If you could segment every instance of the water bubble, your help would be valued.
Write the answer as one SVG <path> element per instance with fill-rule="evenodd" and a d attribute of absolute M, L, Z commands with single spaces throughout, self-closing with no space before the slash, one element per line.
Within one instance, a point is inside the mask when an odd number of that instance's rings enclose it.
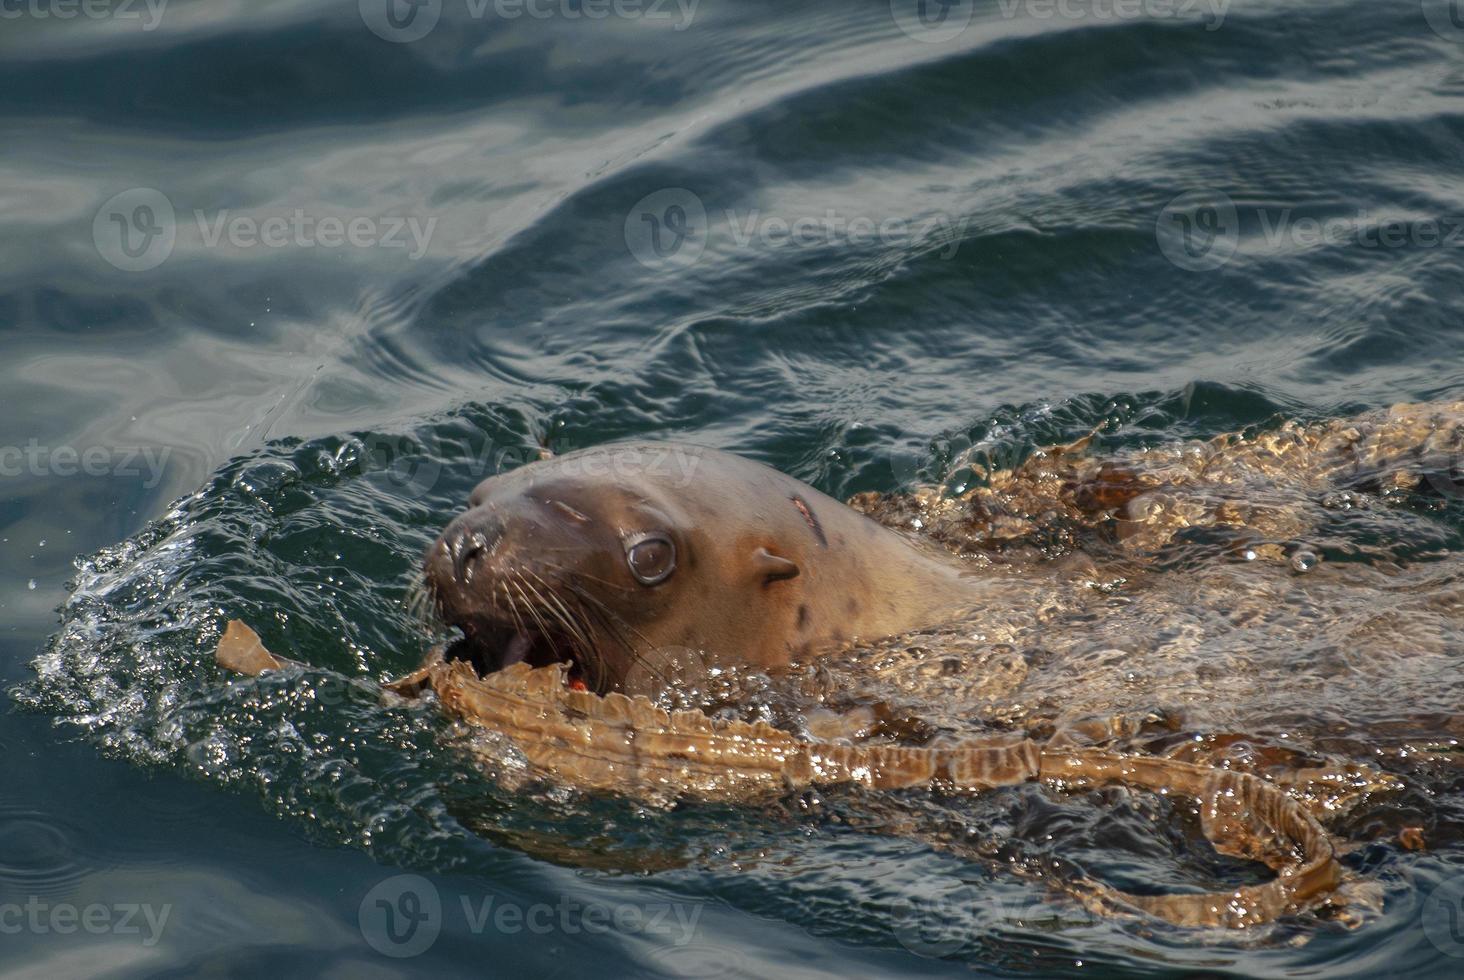
<path fill-rule="evenodd" d="M 1301 550 L 1292 554 L 1290 558 L 1290 565 L 1293 571 L 1299 574 L 1303 574 L 1315 568 L 1320 562 L 1319 556 L 1310 550 Z"/>
<path fill-rule="evenodd" d="M 277 492 L 285 486 L 298 480 L 300 475 L 298 469 L 291 463 L 278 460 L 269 460 L 252 464 L 244 469 L 235 480 L 236 485 L 257 498 L 265 498 Z"/>

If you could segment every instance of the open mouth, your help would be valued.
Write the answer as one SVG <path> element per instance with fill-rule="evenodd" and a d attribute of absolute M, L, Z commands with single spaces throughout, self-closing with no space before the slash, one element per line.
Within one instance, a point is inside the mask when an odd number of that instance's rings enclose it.
<path fill-rule="evenodd" d="M 525 627 L 484 617 L 471 617 L 450 623 L 462 631 L 462 637 L 449 645 L 443 653 L 447 661 L 461 660 L 470 663 L 481 677 L 522 662 L 534 667 L 544 667 L 559 664 L 568 665 L 567 684 L 575 690 L 588 690 L 585 667 L 578 650 L 567 634 L 542 629 Z"/>

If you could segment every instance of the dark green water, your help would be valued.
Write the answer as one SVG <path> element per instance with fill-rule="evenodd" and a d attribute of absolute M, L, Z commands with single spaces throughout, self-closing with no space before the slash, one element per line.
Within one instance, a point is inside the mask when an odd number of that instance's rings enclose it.
<path fill-rule="evenodd" d="M 422 644 L 401 604 L 414 559 L 480 478 L 525 459 L 543 437 L 562 450 L 622 437 L 685 438 L 765 460 L 836 495 L 909 484 L 931 440 L 984 438 L 1013 453 L 1111 420 L 1136 440 L 1214 434 L 1286 414 L 1316 418 L 1406 400 L 1464 396 L 1464 9 L 1443 0 L 1248 0 L 1134 4 L 870 0 L 611 4 L 426 2 L 418 9 L 367 0 L 180 0 L 89 8 L 0 1 L 0 679 L 13 693 L 0 720 L 0 965 L 12 976 L 748 975 L 1456 974 L 1464 943 L 1432 942 L 1420 927 L 1424 897 L 1458 880 L 1459 844 L 1416 856 L 1377 846 L 1359 859 L 1385 884 L 1386 911 L 1356 933 L 1313 924 L 1251 943 L 1026 914 L 1046 893 L 901 840 L 852 834 L 795 813 L 696 810 L 668 814 L 499 790 L 441 745 L 433 717 L 384 709 L 340 677 L 379 678 L 412 667 Z M 321 673 L 229 686 L 209 667 L 209 641 L 236 615 Z M 910 919 L 950 890 L 930 882 L 979 885 L 981 918 L 933 943 Z M 376 901 L 430 924 L 414 957 L 382 932 Z M 1019 793 L 979 811 L 993 825 L 1039 803 Z M 47 915 L 96 906 L 90 928 Z"/>

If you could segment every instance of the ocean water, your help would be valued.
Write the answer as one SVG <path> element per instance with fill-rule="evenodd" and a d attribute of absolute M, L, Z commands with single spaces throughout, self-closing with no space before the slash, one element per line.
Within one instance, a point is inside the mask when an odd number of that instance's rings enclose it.
<path fill-rule="evenodd" d="M 532 457 L 541 441 L 563 451 L 619 438 L 680 438 L 754 456 L 836 495 L 907 487 L 968 441 L 1011 456 L 1106 425 L 1120 443 L 1203 437 L 1288 417 L 1323 418 L 1411 400 L 1464 398 L 1464 7 L 1449 0 L 836 0 L 796 3 L 749 0 L 159 0 L 81 5 L 0 1 L 0 680 L 9 692 L 0 715 L 0 970 L 15 976 L 317 976 L 1456 975 L 1464 941 L 1438 926 L 1440 902 L 1461 903 L 1458 819 L 1423 853 L 1368 842 L 1350 860 L 1381 887 L 1384 905 L 1358 929 L 1307 921 L 1253 937 L 1214 937 L 1077 915 L 1043 890 L 902 838 L 850 832 L 837 800 L 818 814 L 691 807 L 665 814 L 618 802 L 505 792 L 444 747 L 433 719 L 376 705 L 367 683 L 413 666 L 421 647 L 403 603 L 414 560 L 479 479 Z M 231 685 L 210 667 L 210 642 L 228 617 L 242 616 L 316 673 Z M 994 828 L 1052 805 L 1036 789 L 974 803 L 972 820 Z"/>

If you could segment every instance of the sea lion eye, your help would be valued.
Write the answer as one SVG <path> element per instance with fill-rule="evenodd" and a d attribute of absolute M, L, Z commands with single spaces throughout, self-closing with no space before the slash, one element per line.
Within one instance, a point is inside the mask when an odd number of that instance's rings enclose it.
<path fill-rule="evenodd" d="M 667 536 L 652 533 L 640 535 L 627 541 L 626 548 L 627 560 L 631 573 L 641 584 L 649 586 L 658 584 L 668 578 L 675 569 L 675 546 Z"/>

